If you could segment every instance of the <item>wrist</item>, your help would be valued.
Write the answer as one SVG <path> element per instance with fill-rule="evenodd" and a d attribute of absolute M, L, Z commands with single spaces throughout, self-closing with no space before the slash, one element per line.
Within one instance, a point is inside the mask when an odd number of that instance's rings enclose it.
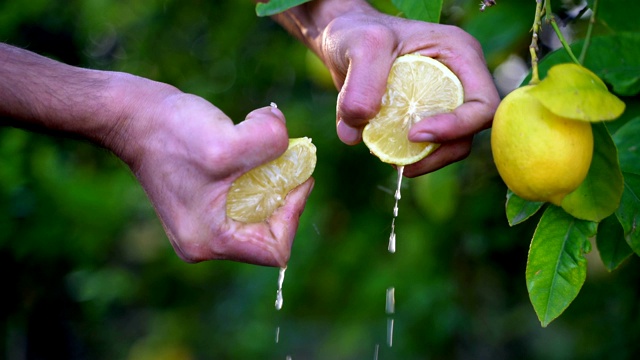
<path fill-rule="evenodd" d="M 363 0 L 315 0 L 295 7 L 273 17 L 275 21 L 280 24 L 309 48 L 322 58 L 322 36 L 324 31 L 331 22 L 342 15 L 353 13 L 362 13 L 375 11 L 367 1 Z"/>
<path fill-rule="evenodd" d="M 181 92 L 173 86 L 125 73 L 114 72 L 110 75 L 104 98 L 108 101 L 103 107 L 108 110 L 103 114 L 102 125 L 99 135 L 94 141 L 113 152 L 133 169 L 138 168 L 139 160 L 143 155 L 148 141 L 160 124 L 154 124 L 168 98 Z"/>

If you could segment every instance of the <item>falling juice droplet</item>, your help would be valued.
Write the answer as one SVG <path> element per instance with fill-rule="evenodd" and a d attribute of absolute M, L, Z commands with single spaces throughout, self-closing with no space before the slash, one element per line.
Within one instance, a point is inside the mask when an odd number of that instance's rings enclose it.
<path fill-rule="evenodd" d="M 385 312 L 390 315 L 395 313 L 395 287 L 391 287 L 387 289 L 386 294 L 386 303 Z"/>
<path fill-rule="evenodd" d="M 279 272 L 278 283 L 278 287 L 276 297 L 275 306 L 276 310 L 280 310 L 281 309 L 283 304 L 282 287 L 285 275 L 286 267 L 287 266 L 280 268 Z"/>
<path fill-rule="evenodd" d="M 279 336 L 280 332 L 280 328 L 279 326 L 276 328 L 275 343 L 279 343 Z"/>
<path fill-rule="evenodd" d="M 392 347 L 393 343 L 393 337 L 394 319 L 392 318 L 388 318 L 387 321 L 387 342 L 389 347 Z"/>
<path fill-rule="evenodd" d="M 391 315 L 395 313 L 395 287 L 389 287 L 386 292 L 386 305 L 385 310 L 386 314 Z M 389 347 L 392 347 L 393 343 L 393 338 L 394 318 L 390 315 L 387 320 L 387 342 Z"/>
<path fill-rule="evenodd" d="M 398 215 L 398 204 L 401 197 L 401 186 L 403 175 L 404 166 L 398 166 L 397 169 L 398 173 L 397 186 L 394 196 L 395 200 L 393 211 L 393 216 L 391 228 L 391 234 L 390 234 L 388 250 L 391 253 L 395 253 L 396 249 L 395 219 L 396 219 Z"/>

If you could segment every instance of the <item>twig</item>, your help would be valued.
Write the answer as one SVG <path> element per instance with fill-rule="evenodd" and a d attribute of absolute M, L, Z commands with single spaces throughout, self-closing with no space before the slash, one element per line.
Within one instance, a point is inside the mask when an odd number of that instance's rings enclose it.
<path fill-rule="evenodd" d="M 563 35 L 552 12 L 550 5 L 550 0 L 545 0 L 545 8 L 546 14 L 545 19 L 547 23 L 550 23 L 562 45 L 565 50 L 568 54 L 572 61 L 581 66 L 581 63 L 574 55 L 572 50 Z"/>
<path fill-rule="evenodd" d="M 582 50 L 581 51 L 579 59 L 581 63 L 584 63 L 589 46 L 590 46 L 593 28 L 596 21 L 596 15 L 598 7 L 599 0 L 594 0 L 591 17 L 590 18 Z"/>
<path fill-rule="evenodd" d="M 543 0 L 536 0 L 536 7 L 533 25 L 532 28 L 532 40 L 529 49 L 531 60 L 532 72 L 532 76 L 529 84 L 536 84 L 540 81 L 539 77 L 538 66 L 538 56 L 537 56 L 539 32 L 541 28 L 542 21 L 541 20 L 543 12 L 544 6 Z"/>

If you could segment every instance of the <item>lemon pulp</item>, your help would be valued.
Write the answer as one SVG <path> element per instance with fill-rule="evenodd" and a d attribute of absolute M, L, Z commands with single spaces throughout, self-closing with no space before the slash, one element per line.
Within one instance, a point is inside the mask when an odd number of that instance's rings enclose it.
<path fill-rule="evenodd" d="M 227 196 L 227 205 L 226 212 L 229 217 L 235 220 L 248 223 L 260 222 L 265 220 L 278 208 L 284 204 L 286 196 L 289 192 L 307 180 L 313 173 L 316 163 L 316 148 L 312 143 L 310 138 L 305 137 L 301 138 L 290 139 L 288 148 L 283 155 L 276 159 L 251 170 L 240 177 L 232 184 Z"/>
<path fill-rule="evenodd" d="M 435 143 L 425 142 L 416 143 L 408 141 L 408 132 L 412 125 L 425 118 L 442 113 L 450 112 L 463 103 L 464 96 L 461 82 L 451 70 L 435 59 L 417 54 L 409 54 L 397 58 L 392 67 L 388 79 L 386 92 L 383 96 L 379 113 L 366 125 L 363 131 L 363 140 L 371 152 L 384 162 L 399 165 L 407 165 L 417 162 L 435 150 L 439 145 Z"/>

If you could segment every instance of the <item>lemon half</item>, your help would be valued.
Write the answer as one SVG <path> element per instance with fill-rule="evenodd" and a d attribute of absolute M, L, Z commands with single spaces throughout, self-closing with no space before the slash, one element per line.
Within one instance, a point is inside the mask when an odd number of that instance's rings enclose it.
<path fill-rule="evenodd" d="M 437 148 L 439 144 L 427 142 L 416 143 L 408 141 L 408 133 L 412 125 L 427 117 L 442 113 L 450 112 L 463 103 L 464 95 L 462 84 L 455 74 L 443 64 L 435 59 L 417 54 L 408 54 L 397 58 L 392 66 L 388 79 L 386 91 L 382 99 L 380 111 L 365 127 L 363 131 L 363 140 L 369 150 L 383 162 L 398 165 L 408 165 L 423 159 Z"/>
<path fill-rule="evenodd" d="M 308 137 L 290 139 L 288 149 L 279 158 L 251 170 L 239 177 L 232 185 L 228 193 L 226 210 L 227 216 L 235 220 L 248 223 L 263 222 L 278 208 L 284 204 L 287 194 L 292 190 L 310 178 L 316 166 L 316 148 Z"/>

